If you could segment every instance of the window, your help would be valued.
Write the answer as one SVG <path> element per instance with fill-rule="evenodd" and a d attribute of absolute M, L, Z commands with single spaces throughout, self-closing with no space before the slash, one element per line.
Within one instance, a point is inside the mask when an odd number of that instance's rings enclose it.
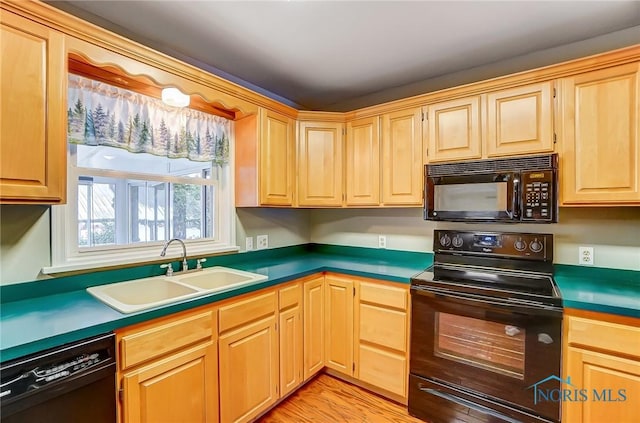
<path fill-rule="evenodd" d="M 68 181 L 68 200 L 66 205 L 52 207 L 52 267 L 42 271 L 50 273 L 158 259 L 163 243 L 176 237 L 185 240 L 189 255 L 235 250 L 233 207 L 228 161 L 202 160 L 203 151 L 214 137 L 209 135 L 211 126 L 206 126 L 206 135 L 200 136 L 200 122 L 180 120 L 183 129 L 173 129 L 164 123 L 171 120 L 152 108 L 154 99 L 70 74 L 69 106 Z M 131 103 L 132 95 L 139 96 L 147 107 L 139 114 L 135 104 L 125 107 L 117 103 L 123 94 L 124 101 Z M 162 146 L 161 137 L 165 137 L 167 154 L 157 152 Z M 195 151 L 179 152 L 180 143 Z M 154 135 L 153 118 L 161 123 Z M 231 126 L 228 122 L 223 136 L 229 136 Z M 182 252 L 177 248 L 167 254 L 177 256 Z M 118 116 L 124 109 L 126 116 Z"/>

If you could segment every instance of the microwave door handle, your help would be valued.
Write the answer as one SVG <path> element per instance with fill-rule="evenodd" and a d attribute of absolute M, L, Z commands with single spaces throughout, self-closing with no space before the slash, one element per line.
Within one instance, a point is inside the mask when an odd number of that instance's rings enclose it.
<path fill-rule="evenodd" d="M 519 177 L 517 175 L 513 181 L 513 191 L 512 206 L 512 210 L 509 218 L 520 218 L 520 192 L 521 190 Z"/>

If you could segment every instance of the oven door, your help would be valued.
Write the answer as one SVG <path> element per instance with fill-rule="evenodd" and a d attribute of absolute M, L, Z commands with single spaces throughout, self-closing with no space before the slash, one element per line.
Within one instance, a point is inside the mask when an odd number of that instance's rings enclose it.
<path fill-rule="evenodd" d="M 546 309 L 524 303 L 466 293 L 461 293 L 422 286 L 412 286 L 412 321 L 410 366 L 411 374 L 461 389 L 472 394 L 499 401 L 508 407 L 514 406 L 527 410 L 533 414 L 558 421 L 560 406 L 558 402 L 536 401 L 533 385 L 551 376 L 560 377 L 562 311 L 555 309 Z M 546 389 L 560 389 L 559 381 L 553 378 L 542 385 Z"/>
<path fill-rule="evenodd" d="M 520 221 L 520 179 L 518 173 L 508 172 L 498 173 L 480 174 L 474 175 L 426 177 L 425 184 L 425 200 L 424 219 L 429 220 L 462 221 Z"/>

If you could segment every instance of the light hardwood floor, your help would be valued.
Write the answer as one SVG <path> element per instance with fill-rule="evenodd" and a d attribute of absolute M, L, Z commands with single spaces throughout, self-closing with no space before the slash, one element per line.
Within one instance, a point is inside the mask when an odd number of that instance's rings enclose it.
<path fill-rule="evenodd" d="M 336 423 L 343 422 L 396 423 L 401 422 L 422 423 L 422 421 L 408 415 L 406 407 L 385 399 L 360 388 L 325 374 L 321 374 L 288 398 L 258 421 L 262 423 Z"/>

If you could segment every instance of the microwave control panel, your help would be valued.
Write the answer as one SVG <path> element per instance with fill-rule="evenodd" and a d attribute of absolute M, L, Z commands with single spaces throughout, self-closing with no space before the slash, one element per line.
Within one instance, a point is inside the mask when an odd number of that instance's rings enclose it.
<path fill-rule="evenodd" d="M 555 193 L 554 174 L 553 170 L 542 170 L 538 171 L 529 171 L 521 173 L 522 191 L 522 221 L 554 221 L 555 207 Z"/>

